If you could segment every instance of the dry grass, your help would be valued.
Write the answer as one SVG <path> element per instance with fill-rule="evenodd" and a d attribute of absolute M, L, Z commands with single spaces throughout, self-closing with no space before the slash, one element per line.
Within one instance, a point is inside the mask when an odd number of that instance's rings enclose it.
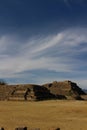
<path fill-rule="evenodd" d="M 49 130 L 49 128 L 54 127 L 60 127 L 61 129 L 62 130 L 87 130 L 87 102 L 85 101 L 59 101 L 55 100 L 57 101 L 52 101 L 34 102 L 18 102 L 4 101 L 0 101 L 0 127 L 4 127 L 7 130 L 13 130 L 17 127 L 24 126 L 39 128 L 41 128 L 41 130 Z"/>

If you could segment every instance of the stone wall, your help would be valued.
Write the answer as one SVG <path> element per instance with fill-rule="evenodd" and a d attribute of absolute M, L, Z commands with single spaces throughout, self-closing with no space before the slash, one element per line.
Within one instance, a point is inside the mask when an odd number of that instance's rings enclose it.
<path fill-rule="evenodd" d="M 77 86 L 77 84 L 70 81 L 66 81 L 60 82 L 55 81 L 52 83 L 50 83 L 42 85 L 26 84 L 10 85 L 0 85 L 0 100 L 12 100 L 17 101 L 15 100 L 24 101 L 22 100 L 31 101 L 47 100 L 50 99 L 74 99 L 78 100 L 83 99 L 79 96 L 81 95 L 85 95 L 85 94 L 82 90 L 82 89 Z"/>

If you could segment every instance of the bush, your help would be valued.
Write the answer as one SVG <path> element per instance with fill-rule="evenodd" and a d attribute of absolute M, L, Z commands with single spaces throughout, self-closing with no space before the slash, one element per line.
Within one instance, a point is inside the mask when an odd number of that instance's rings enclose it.
<path fill-rule="evenodd" d="M 0 85 L 6 85 L 7 84 L 4 80 L 0 79 Z"/>

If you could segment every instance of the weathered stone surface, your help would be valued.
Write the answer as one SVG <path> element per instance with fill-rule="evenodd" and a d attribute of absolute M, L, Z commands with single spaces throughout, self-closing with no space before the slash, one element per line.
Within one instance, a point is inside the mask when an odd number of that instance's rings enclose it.
<path fill-rule="evenodd" d="M 70 99 L 81 100 L 83 99 L 79 96 L 81 95 L 85 95 L 84 91 L 82 91 L 82 89 L 77 86 L 77 84 L 70 81 L 66 81 L 60 82 L 55 81 L 52 83 L 50 83 L 42 85 L 27 84 L 11 85 L 0 85 L 0 100 L 12 100 L 17 101 L 15 100 L 21 101 L 19 100 L 23 101 L 21 100 L 30 101 L 37 101 L 41 100 L 54 99 Z"/>
<path fill-rule="evenodd" d="M 42 85 L 50 90 L 50 93 L 54 94 L 57 98 L 61 99 L 64 98 L 62 99 L 66 98 L 64 99 L 71 97 L 71 99 L 75 99 L 78 100 L 83 99 L 79 96 L 81 95 L 85 95 L 84 91 L 79 87 L 78 87 L 76 83 L 69 81 L 64 81 L 60 82 L 54 81 L 53 83 L 43 84 L 45 85 Z"/>
<path fill-rule="evenodd" d="M 39 85 L 27 84 L 24 84 L 20 85 L 9 85 L 5 86 L 7 85 L 0 86 L 0 100 L 11 100 L 18 101 L 16 100 L 23 101 L 21 100 L 30 101 L 34 101 L 43 100 L 52 99 L 54 98 L 54 94 L 53 96 L 48 89 L 44 87 Z"/>

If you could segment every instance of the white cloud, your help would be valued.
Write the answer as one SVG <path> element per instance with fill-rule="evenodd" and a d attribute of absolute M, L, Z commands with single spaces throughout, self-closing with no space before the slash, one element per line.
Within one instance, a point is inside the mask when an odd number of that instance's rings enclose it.
<path fill-rule="evenodd" d="M 82 88 L 87 89 L 87 79 L 79 79 L 81 80 L 76 80 L 76 81 L 79 87 L 80 86 Z"/>
<path fill-rule="evenodd" d="M 75 56 L 83 54 L 87 51 L 87 33 L 86 29 L 82 29 L 78 28 L 76 29 L 72 29 L 66 30 L 55 35 L 50 35 L 46 37 L 38 37 L 30 39 L 26 42 L 21 44 L 22 39 L 21 41 L 19 38 L 19 40 L 13 37 L 9 36 L 4 36 L 0 38 L 0 77 L 3 78 L 9 77 L 10 78 L 20 77 L 22 76 L 18 74 L 20 73 L 23 73 L 24 71 L 28 71 L 40 69 L 52 71 L 57 72 L 66 72 L 75 73 L 76 69 L 80 67 L 82 63 L 87 64 L 84 56 L 84 59 L 82 60 L 75 58 Z M 85 42 L 85 46 L 81 45 Z M 84 69 L 84 64 L 83 67 Z M 81 70 L 76 70 L 79 71 Z"/>
<path fill-rule="evenodd" d="M 85 0 L 63 0 L 63 1 L 67 7 L 72 8 L 73 7 L 73 3 L 77 5 L 79 5 L 85 7 Z"/>

